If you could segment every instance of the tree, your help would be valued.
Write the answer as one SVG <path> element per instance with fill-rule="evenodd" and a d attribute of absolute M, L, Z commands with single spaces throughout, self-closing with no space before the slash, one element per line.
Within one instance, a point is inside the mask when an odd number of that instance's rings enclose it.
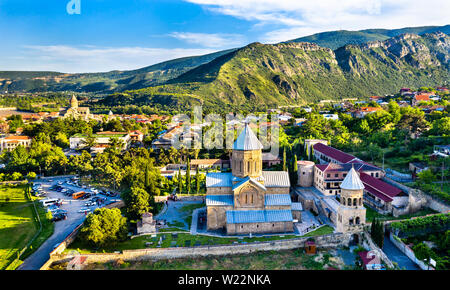
<path fill-rule="evenodd" d="M 372 221 L 371 228 L 371 233 L 370 231 L 371 237 L 372 239 L 377 246 L 381 249 L 383 248 L 384 240 L 384 226 L 382 222 L 381 222 L 376 218 L 375 217 Z"/>
<path fill-rule="evenodd" d="M 416 257 L 420 260 L 424 261 L 428 261 L 431 256 L 431 250 L 427 245 L 422 242 L 421 243 L 414 245 L 412 248 Z"/>
<path fill-rule="evenodd" d="M 430 134 L 438 136 L 439 135 L 449 136 L 450 134 L 450 117 L 445 117 L 443 118 L 437 119 L 433 121 L 430 132 L 429 131 Z"/>
<path fill-rule="evenodd" d="M 148 212 L 150 211 L 150 207 L 149 203 L 150 199 L 150 195 L 144 189 L 136 187 L 132 187 L 130 192 L 128 196 L 123 200 L 126 202 L 126 206 L 127 212 L 129 217 L 134 219 L 139 218 L 141 217 L 143 213 Z"/>
<path fill-rule="evenodd" d="M 282 170 L 285 171 L 286 171 L 286 149 L 287 151 L 286 146 L 283 150 L 283 165 Z"/>
<path fill-rule="evenodd" d="M 200 177 L 199 168 L 197 165 L 196 174 L 196 192 L 197 194 L 200 193 Z"/>
<path fill-rule="evenodd" d="M 82 240 L 96 247 L 107 247 L 114 246 L 117 242 L 122 241 L 127 237 L 127 227 L 126 218 L 122 216 L 120 210 L 116 208 L 110 209 L 100 208 L 88 215 L 80 231 L 80 236 Z"/>
<path fill-rule="evenodd" d="M 36 179 L 37 176 L 35 172 L 29 172 L 26 177 L 28 180 L 32 180 Z"/>
<path fill-rule="evenodd" d="M 82 143 L 85 149 L 89 150 L 96 145 L 97 145 L 97 140 L 95 136 L 91 133 L 92 134 L 88 134 L 83 140 Z"/>
<path fill-rule="evenodd" d="M 187 193 L 190 194 L 191 190 L 191 184 L 190 167 L 190 159 L 188 156 L 187 161 L 186 177 L 186 181 Z"/>
<path fill-rule="evenodd" d="M 427 184 L 431 183 L 436 180 L 436 177 L 430 169 L 426 169 L 428 170 L 424 170 L 417 174 L 418 178 L 420 182 L 427 183 Z"/>
<path fill-rule="evenodd" d="M 183 184 L 181 172 L 181 168 L 179 168 L 178 175 L 178 193 L 181 194 L 182 192 Z"/>

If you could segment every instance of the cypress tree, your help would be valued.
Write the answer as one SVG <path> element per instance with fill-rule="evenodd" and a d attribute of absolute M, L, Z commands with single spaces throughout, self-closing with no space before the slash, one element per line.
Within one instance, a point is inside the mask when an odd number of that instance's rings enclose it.
<path fill-rule="evenodd" d="M 198 194 L 200 191 L 200 176 L 198 167 L 197 166 L 196 173 L 196 193 Z"/>
<path fill-rule="evenodd" d="M 182 185 L 183 185 L 181 172 L 181 168 L 179 168 L 178 177 L 178 191 L 180 195 L 182 192 Z"/>
<path fill-rule="evenodd" d="M 187 164 L 186 177 L 186 181 L 187 193 L 190 194 L 191 190 L 191 185 L 190 168 L 190 158 L 187 158 Z"/>
<path fill-rule="evenodd" d="M 286 171 L 286 148 L 284 148 L 283 151 L 283 166 L 282 170 L 285 171 Z"/>

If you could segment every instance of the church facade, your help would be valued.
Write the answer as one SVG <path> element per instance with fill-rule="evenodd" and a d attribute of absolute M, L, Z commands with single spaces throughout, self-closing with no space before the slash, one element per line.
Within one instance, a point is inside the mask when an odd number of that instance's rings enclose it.
<path fill-rule="evenodd" d="M 85 120 L 87 120 L 91 118 L 89 107 L 79 107 L 77 98 L 73 95 L 70 101 L 70 107 L 63 111 L 62 114 L 64 118 L 71 117 L 76 119 L 81 118 Z"/>
<path fill-rule="evenodd" d="M 274 233 L 292 232 L 294 223 L 290 193 L 290 183 L 288 173 L 284 171 L 262 171 L 262 145 L 247 123 L 233 145 L 231 165 L 232 173 L 209 173 L 206 177 L 206 183 L 207 193 L 206 197 L 207 213 L 207 230 L 225 229 L 227 234 Z"/>

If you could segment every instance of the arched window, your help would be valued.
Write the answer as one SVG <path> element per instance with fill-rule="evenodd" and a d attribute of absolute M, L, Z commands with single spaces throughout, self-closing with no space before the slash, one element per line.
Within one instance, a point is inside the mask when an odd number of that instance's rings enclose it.
<path fill-rule="evenodd" d="M 239 171 L 242 172 L 242 161 L 240 161 L 240 167 Z"/>
<path fill-rule="evenodd" d="M 348 198 L 347 203 L 348 206 L 351 206 L 352 203 L 351 198 Z"/>
<path fill-rule="evenodd" d="M 349 220 L 349 225 L 353 225 L 353 218 L 352 218 L 350 219 Z"/>
<path fill-rule="evenodd" d="M 345 198 L 342 198 L 342 201 L 343 205 L 346 205 Z"/>
<path fill-rule="evenodd" d="M 359 205 L 362 206 L 362 198 L 359 198 Z"/>
<path fill-rule="evenodd" d="M 356 224 L 360 224 L 360 218 L 358 217 L 357 216 L 355 220 Z"/>
<path fill-rule="evenodd" d="M 357 199 L 355 199 L 357 198 L 353 199 L 353 206 L 356 206 L 357 204 Z"/>

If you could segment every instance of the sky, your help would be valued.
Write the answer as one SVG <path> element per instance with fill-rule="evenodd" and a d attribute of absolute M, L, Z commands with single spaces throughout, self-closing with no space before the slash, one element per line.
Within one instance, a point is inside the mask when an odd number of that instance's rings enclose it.
<path fill-rule="evenodd" d="M 275 43 L 326 31 L 339 30 L 358 30 L 372 28 L 395 28 L 450 24 L 450 1 L 445 0 L 263 0 L 0 0 L 0 70 L 55 71 L 71 73 L 78 72 L 97 72 L 135 69 L 172 59 L 187 56 L 200 55 L 226 49 L 244 46 L 252 42 Z"/>

